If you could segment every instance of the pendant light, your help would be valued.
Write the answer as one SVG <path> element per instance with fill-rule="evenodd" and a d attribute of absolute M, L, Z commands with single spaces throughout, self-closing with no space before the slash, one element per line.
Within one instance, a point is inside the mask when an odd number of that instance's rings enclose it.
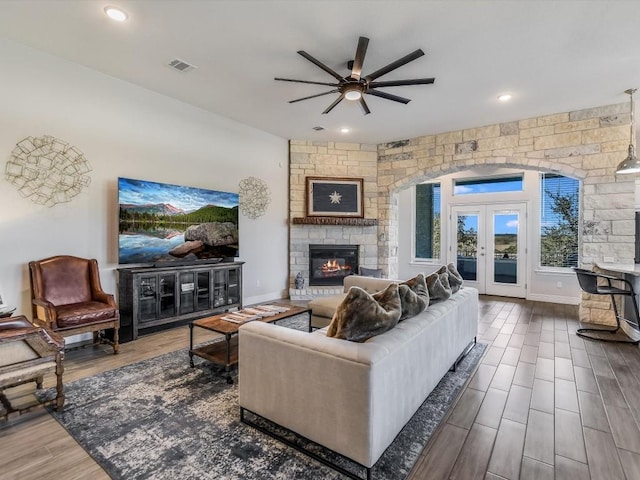
<path fill-rule="evenodd" d="M 631 100 L 630 113 L 631 122 L 630 127 L 630 141 L 628 149 L 628 156 L 617 166 L 616 174 L 623 174 L 640 173 L 640 160 L 636 157 L 634 143 L 633 145 L 634 131 L 634 114 L 633 93 L 635 93 L 637 89 L 635 88 L 624 91 L 629 95 Z"/>

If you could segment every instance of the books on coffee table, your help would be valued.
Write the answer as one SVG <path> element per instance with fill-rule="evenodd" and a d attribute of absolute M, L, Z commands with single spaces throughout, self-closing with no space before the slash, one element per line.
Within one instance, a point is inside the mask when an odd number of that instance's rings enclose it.
<path fill-rule="evenodd" d="M 261 318 L 260 316 L 256 315 L 245 314 L 240 311 L 237 312 L 229 313 L 220 318 L 224 319 L 222 320 L 228 321 L 234 323 L 243 323 Z"/>
<path fill-rule="evenodd" d="M 266 311 L 270 311 L 278 313 L 281 313 L 289 310 L 289 308 L 284 306 L 268 304 L 264 304 L 266 305 L 258 305 L 252 308 L 263 310 Z"/>
<path fill-rule="evenodd" d="M 284 306 L 267 304 L 268 305 L 258 305 L 251 307 L 247 307 L 241 310 L 231 312 L 221 317 L 221 319 L 234 323 L 243 323 L 265 317 L 273 316 L 289 310 L 289 308 Z"/>
<path fill-rule="evenodd" d="M 272 316 L 277 314 L 279 312 L 273 311 L 269 311 L 262 309 L 247 307 L 240 311 L 244 312 L 262 317 Z"/>

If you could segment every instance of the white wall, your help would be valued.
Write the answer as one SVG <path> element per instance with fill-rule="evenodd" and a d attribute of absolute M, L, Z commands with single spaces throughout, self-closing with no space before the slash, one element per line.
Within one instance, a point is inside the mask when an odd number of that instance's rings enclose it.
<path fill-rule="evenodd" d="M 442 243 L 447 244 L 450 229 L 448 217 L 451 204 L 471 204 L 490 203 L 495 201 L 506 202 L 526 202 L 528 215 L 527 242 L 528 255 L 527 262 L 527 299 L 560 303 L 578 304 L 582 296 L 575 274 L 570 270 L 562 271 L 538 268 L 539 244 L 536 233 L 540 231 L 539 190 L 538 172 L 500 168 L 478 168 L 471 171 L 465 171 L 443 176 L 437 179 L 442 185 L 441 195 L 442 201 Z M 415 262 L 412 257 L 413 219 L 413 201 L 415 193 L 414 188 L 408 188 L 399 193 L 399 246 L 398 250 L 399 278 L 410 278 L 418 273 L 431 273 L 441 265 L 455 260 L 450 253 L 443 254 L 442 261 L 428 262 Z M 524 192 L 515 192 L 491 194 L 489 199 L 479 195 L 452 196 L 452 182 L 454 178 L 475 178 L 485 176 L 501 175 L 515 173 L 524 173 Z"/>
<path fill-rule="evenodd" d="M 28 136 L 51 135 L 70 143 L 82 151 L 92 167 L 91 185 L 69 203 L 44 208 L 21 196 L 12 184 L 0 177 L 0 291 L 5 301 L 18 307 L 16 312 L 31 317 L 28 261 L 59 254 L 68 254 L 98 259 L 103 286 L 108 292 L 116 293 L 117 243 L 117 177 L 125 177 L 235 192 L 241 179 L 252 176 L 263 179 L 270 187 L 272 200 L 265 215 L 255 220 L 240 217 L 240 260 L 244 261 L 244 286 L 245 304 L 287 296 L 288 286 L 287 256 L 288 144 L 285 140 L 147 90 L 12 42 L 0 39 L 0 62 L 3 66 L 0 78 L 0 158 L 3 169 L 16 143 Z"/>

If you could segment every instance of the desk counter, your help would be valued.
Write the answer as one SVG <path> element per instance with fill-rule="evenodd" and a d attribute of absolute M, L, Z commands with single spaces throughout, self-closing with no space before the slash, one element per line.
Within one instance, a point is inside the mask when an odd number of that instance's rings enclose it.
<path fill-rule="evenodd" d="M 628 264 L 606 263 L 597 263 L 594 265 L 603 270 L 620 273 L 627 275 L 631 275 L 636 277 L 640 277 L 640 264 Z"/>

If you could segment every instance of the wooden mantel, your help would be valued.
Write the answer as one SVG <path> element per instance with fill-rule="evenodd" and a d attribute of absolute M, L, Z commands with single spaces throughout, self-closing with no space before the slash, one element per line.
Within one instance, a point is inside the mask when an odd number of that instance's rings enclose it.
<path fill-rule="evenodd" d="M 310 225 L 326 225 L 349 226 L 378 226 L 378 219 L 373 219 L 354 217 L 298 217 L 292 219 L 292 224 L 303 225 L 301 224 Z"/>

